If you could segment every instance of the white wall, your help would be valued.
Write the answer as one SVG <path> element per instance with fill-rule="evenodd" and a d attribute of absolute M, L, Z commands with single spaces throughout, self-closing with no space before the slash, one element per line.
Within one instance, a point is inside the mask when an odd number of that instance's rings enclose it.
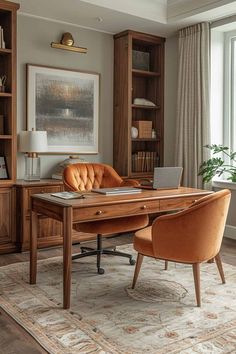
<path fill-rule="evenodd" d="M 110 164 L 113 162 L 113 37 L 112 35 L 89 30 L 67 25 L 60 23 L 19 15 L 18 18 L 18 56 L 17 60 L 18 66 L 18 74 L 17 125 L 17 131 L 26 129 L 26 63 L 51 66 L 55 67 L 97 72 L 101 74 L 100 81 L 100 103 L 99 126 L 99 155 L 79 155 L 83 158 L 89 161 L 98 161 Z M 176 97 L 177 87 L 177 37 L 173 37 L 166 40 L 165 53 L 165 121 L 164 128 L 165 132 L 164 143 L 164 159 L 166 167 L 174 164 L 175 128 Z M 72 32 L 76 45 L 89 48 L 86 55 L 51 48 L 49 44 L 53 41 L 60 41 L 62 32 Z M 41 155 L 41 178 L 50 177 L 57 164 L 67 158 L 69 154 L 65 155 Z M 18 153 L 17 174 L 18 178 L 23 178 L 24 174 L 24 159 L 23 154 Z"/>
<path fill-rule="evenodd" d="M 97 72 L 101 74 L 100 81 L 100 103 L 99 126 L 99 155 L 80 155 L 88 161 L 101 161 L 105 163 L 112 163 L 113 153 L 112 149 L 113 141 L 113 136 L 112 132 L 113 126 L 113 37 L 108 34 L 101 33 L 63 24 L 25 16 L 19 14 L 17 35 L 18 39 L 18 56 L 17 61 L 18 65 L 17 102 L 17 131 L 26 129 L 26 63 L 43 65 L 78 70 Z M 60 41 L 62 32 L 71 32 L 75 41 L 75 45 L 89 48 L 87 54 L 80 54 L 51 48 L 49 44 L 53 41 Z M 45 155 L 41 156 L 41 177 L 50 177 L 57 163 L 68 157 L 68 155 Z M 18 153 L 17 174 L 18 178 L 23 178 L 24 172 L 24 161 L 23 154 Z"/>

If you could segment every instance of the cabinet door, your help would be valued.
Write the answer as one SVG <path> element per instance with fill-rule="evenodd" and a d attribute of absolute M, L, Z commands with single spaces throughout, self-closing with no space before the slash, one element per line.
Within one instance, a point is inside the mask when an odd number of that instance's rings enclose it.
<path fill-rule="evenodd" d="M 46 217 L 40 216 L 39 217 L 38 221 L 39 223 L 37 228 L 38 232 L 38 247 L 45 247 L 54 246 L 58 245 L 62 243 L 62 228 L 61 223 L 55 220 Z M 24 241 L 22 250 L 26 250 L 29 249 L 30 245 L 30 217 L 27 217 L 25 221 L 24 228 Z"/>
<path fill-rule="evenodd" d="M 0 253 L 5 252 L 16 250 L 15 234 L 14 229 L 15 221 L 14 223 L 15 217 L 13 214 L 13 210 L 14 210 L 13 206 L 14 200 L 14 192 L 12 188 L 0 188 Z"/>
<path fill-rule="evenodd" d="M 31 195 L 36 194 L 48 193 L 52 193 L 59 192 L 63 190 L 63 188 L 61 185 L 55 186 L 50 186 L 47 185 L 43 186 L 27 188 L 26 191 L 26 199 L 27 203 L 26 204 L 27 206 L 26 215 L 29 215 L 30 213 L 30 207 Z"/>
<path fill-rule="evenodd" d="M 27 187 L 24 191 L 24 207 L 25 211 L 23 214 L 22 246 L 22 250 L 28 250 L 30 245 L 30 203 L 31 195 L 35 194 L 48 193 L 53 193 L 62 191 L 63 187 L 62 185 L 55 186 L 45 185 L 43 186 Z M 41 216 L 39 216 L 38 235 L 38 247 L 47 247 L 52 245 L 56 245 L 62 242 L 62 236 L 61 238 L 62 232 L 61 223 L 55 220 Z"/>
<path fill-rule="evenodd" d="M 18 182 L 16 198 L 17 204 L 16 210 L 18 210 L 17 215 L 17 236 L 19 240 L 22 252 L 30 249 L 30 199 L 33 194 L 48 193 L 53 193 L 63 191 L 63 185 L 61 182 L 57 184 L 54 182 L 53 186 L 50 181 L 48 182 L 44 182 L 40 181 L 41 185 L 26 185 Z M 42 215 L 39 215 L 37 228 L 38 232 L 38 248 L 47 247 L 60 245 L 63 243 L 62 230 L 62 225 L 59 221 L 46 217 Z M 79 242 L 81 238 L 81 234 L 73 230 L 73 242 Z M 86 241 L 88 237 L 85 237 Z M 90 235 L 89 239 L 91 239 Z"/>

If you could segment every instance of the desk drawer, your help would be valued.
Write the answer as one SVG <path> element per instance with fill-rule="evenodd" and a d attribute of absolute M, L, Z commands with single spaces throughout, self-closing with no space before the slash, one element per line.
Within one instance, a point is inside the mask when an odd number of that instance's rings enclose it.
<path fill-rule="evenodd" d="M 143 202 L 128 203 L 120 205 L 107 205 L 103 206 L 91 207 L 80 209 L 73 209 L 73 220 L 84 221 L 97 220 L 102 219 L 120 217 L 131 216 L 133 215 L 155 213 L 160 211 L 160 201 L 141 201 Z"/>
<path fill-rule="evenodd" d="M 30 205 L 31 195 L 35 194 L 52 193 L 59 192 L 63 189 L 62 188 L 61 186 L 39 186 L 41 187 L 37 187 L 27 188 L 26 192 L 26 196 L 27 214 L 28 216 L 30 212 Z"/>
<path fill-rule="evenodd" d="M 187 197 L 171 199 L 161 200 L 160 203 L 160 211 L 164 211 L 173 210 L 183 209 L 188 207 L 192 205 L 196 200 L 202 197 L 203 196 L 196 196 L 192 197 Z"/>

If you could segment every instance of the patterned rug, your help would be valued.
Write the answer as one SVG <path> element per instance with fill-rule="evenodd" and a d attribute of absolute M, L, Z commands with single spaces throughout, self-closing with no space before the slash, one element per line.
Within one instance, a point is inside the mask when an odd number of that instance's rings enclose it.
<path fill-rule="evenodd" d="M 28 274 L 29 266 L 28 262 L 1 267 L 0 278 L 0 306 L 24 328 L 50 353 L 56 354 L 65 353 L 101 354 L 110 353 L 136 354 L 142 353 L 159 354 L 236 353 L 236 271 L 234 267 L 226 264 L 224 266 L 227 284 L 222 285 L 215 264 L 203 264 L 201 270 L 202 300 L 202 308 L 196 307 L 192 270 L 191 266 L 170 263 L 168 272 L 163 270 L 163 262 L 145 257 L 135 291 L 130 288 L 134 267 L 129 265 L 127 260 L 109 256 L 103 256 L 102 264 L 105 269 L 105 275 L 96 275 L 95 259 L 90 257 L 73 262 L 72 287 L 72 305 L 70 311 L 62 310 L 62 258 L 58 257 L 38 262 L 38 277 L 37 284 L 33 286 L 28 285 Z M 121 246 L 122 251 L 131 251 L 133 246 Z"/>

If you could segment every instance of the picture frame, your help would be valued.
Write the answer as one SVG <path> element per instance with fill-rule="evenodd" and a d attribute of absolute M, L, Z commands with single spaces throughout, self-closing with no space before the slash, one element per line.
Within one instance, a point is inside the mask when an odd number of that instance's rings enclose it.
<path fill-rule="evenodd" d="M 48 153 L 53 154 L 64 154 L 73 153 L 94 154 L 98 153 L 99 97 L 99 86 L 100 74 L 92 72 L 85 72 L 31 64 L 27 64 L 27 130 L 40 130 L 47 131 L 48 143 Z"/>
<path fill-rule="evenodd" d="M 144 52 L 136 50 L 132 50 L 132 68 L 135 69 L 139 70 L 148 71 L 150 70 L 150 53 L 148 52 Z"/>
<path fill-rule="evenodd" d="M 1 181 L 3 179 L 7 179 L 9 178 L 8 173 L 7 167 L 6 160 L 5 156 L 0 156 L 0 177 Z"/>

